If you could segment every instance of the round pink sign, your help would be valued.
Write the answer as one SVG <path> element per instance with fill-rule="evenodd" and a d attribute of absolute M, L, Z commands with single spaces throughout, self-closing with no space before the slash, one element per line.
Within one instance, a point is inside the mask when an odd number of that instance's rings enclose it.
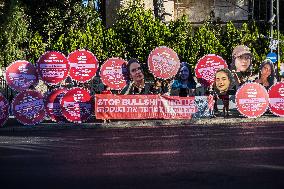
<path fill-rule="evenodd" d="M 98 68 L 98 61 L 96 57 L 90 51 L 84 50 L 77 50 L 69 54 L 68 59 L 70 66 L 70 70 L 69 74 L 71 78 L 79 82 L 86 82 L 92 79 L 96 74 L 96 72 Z"/>
<path fill-rule="evenodd" d="M 9 66 L 7 67 L 6 71 L 5 76 L 7 83 L 12 89 L 17 91 L 20 92 L 30 88 L 29 87 L 33 85 L 33 86 L 37 85 L 38 81 L 38 77 L 36 69 L 30 62 L 23 60 L 19 60 L 14 62 Z"/>
<path fill-rule="evenodd" d="M 169 48 L 164 46 L 162 46 L 154 49 L 150 54 L 148 58 L 148 66 L 151 73 L 157 78 L 168 79 L 173 77 L 177 74 L 180 67 L 180 61 L 176 52 Z"/>
<path fill-rule="evenodd" d="M 269 107 L 272 113 L 275 115 L 279 116 L 284 117 L 284 82 L 280 82 L 275 84 L 269 89 L 268 95 L 269 93 Z"/>
<path fill-rule="evenodd" d="M 124 88 L 126 84 L 126 80 L 124 75 L 123 74 L 123 70 L 126 66 L 127 62 L 124 60 L 120 58 L 108 58 L 101 67 L 100 69 L 100 73 L 101 79 L 104 85 L 109 86 L 111 89 L 116 90 L 120 90 Z"/>
<path fill-rule="evenodd" d="M 0 127 L 3 126 L 9 117 L 9 104 L 6 98 L 0 93 Z"/>
<path fill-rule="evenodd" d="M 60 89 L 55 89 L 48 94 L 45 99 L 45 105 L 46 111 L 51 120 L 55 122 L 66 122 L 66 118 L 63 116 L 61 108 L 60 102 L 63 97 L 67 92 L 67 89 L 63 88 L 58 88 Z"/>
<path fill-rule="evenodd" d="M 236 106 L 239 112 L 246 117 L 250 118 L 254 118 L 259 117 L 265 113 L 267 109 L 269 102 L 268 98 L 268 94 L 265 88 L 261 85 L 257 83 L 246 83 L 240 88 L 238 90 L 236 94 Z"/>
<path fill-rule="evenodd" d="M 60 103 L 62 109 L 62 113 L 67 120 L 71 122 L 77 123 L 81 123 L 88 120 L 92 114 L 92 110 L 91 97 L 90 92 L 86 90 L 81 88 L 75 88 L 70 90 L 69 90 L 63 97 Z"/>
<path fill-rule="evenodd" d="M 221 57 L 217 55 L 213 54 L 210 54 L 206 55 L 201 58 L 196 65 L 195 69 L 195 73 L 196 77 L 203 86 L 207 87 L 213 84 L 214 82 L 215 74 L 217 70 L 221 69 L 228 68 L 228 66 L 225 60 Z"/>
<path fill-rule="evenodd" d="M 45 117 L 44 99 L 41 93 L 33 90 L 28 90 L 18 94 L 14 99 L 12 103 L 12 107 L 13 113 L 16 119 L 21 123 L 25 125 L 35 125 L 43 121 Z"/>
<path fill-rule="evenodd" d="M 42 79 L 46 84 L 51 85 L 55 85 L 59 83 L 64 80 L 68 76 L 69 66 L 67 58 L 61 53 L 59 52 L 53 51 L 49 51 L 47 52 L 41 56 L 37 63 L 38 67 L 39 74 Z"/>

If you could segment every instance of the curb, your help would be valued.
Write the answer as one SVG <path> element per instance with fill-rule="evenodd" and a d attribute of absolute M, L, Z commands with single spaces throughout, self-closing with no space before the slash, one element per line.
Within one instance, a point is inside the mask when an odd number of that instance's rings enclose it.
<path fill-rule="evenodd" d="M 266 115 L 258 118 L 253 118 L 237 117 L 237 116 L 226 118 L 221 117 L 207 118 L 194 119 L 186 120 L 113 120 L 108 123 L 103 123 L 102 120 L 91 120 L 88 122 L 79 124 L 73 123 L 57 123 L 46 120 L 38 125 L 32 126 L 27 126 L 19 124 L 15 118 L 10 118 L 4 126 L 0 128 L 0 132 L 10 131 L 8 132 L 21 131 L 46 130 L 51 130 L 51 129 L 55 130 L 70 129 L 94 129 L 117 128 L 130 128 L 153 127 L 151 128 L 158 127 L 187 126 L 234 126 L 241 124 L 252 126 L 262 125 L 266 123 L 281 124 L 284 126 L 284 117 L 277 117 L 273 115 Z"/>

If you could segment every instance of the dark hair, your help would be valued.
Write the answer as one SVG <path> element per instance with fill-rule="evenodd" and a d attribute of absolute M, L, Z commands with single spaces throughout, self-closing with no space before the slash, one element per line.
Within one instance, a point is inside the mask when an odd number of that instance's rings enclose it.
<path fill-rule="evenodd" d="M 182 62 L 177 74 L 176 79 L 180 81 L 181 79 L 181 77 L 180 72 L 183 67 L 187 67 L 189 71 L 188 82 L 189 83 L 191 83 L 194 87 L 194 88 L 196 87 L 196 83 L 193 76 L 191 69 L 188 64 L 189 63 L 183 62 Z"/>
<path fill-rule="evenodd" d="M 246 72 L 244 72 L 242 73 L 246 76 L 251 76 L 253 73 L 253 61 L 252 63 L 253 58 L 251 55 L 251 61 L 249 66 Z M 236 68 L 235 61 L 237 57 L 232 56 L 232 62 L 230 66 L 230 70 L 234 72 L 236 72 Z"/>
<path fill-rule="evenodd" d="M 141 66 L 139 61 L 137 59 L 133 58 L 132 58 L 128 61 L 127 66 L 128 75 L 130 75 L 130 65 L 134 63 L 137 63 Z"/>
<path fill-rule="evenodd" d="M 269 86 L 272 86 L 274 83 L 275 75 L 273 62 L 271 60 L 267 59 L 263 61 L 260 66 L 259 75 L 259 80 L 261 77 L 261 71 L 263 67 L 267 64 L 270 65 L 271 70 L 271 74 L 269 76 L 267 80 L 268 80 L 269 84 Z"/>
<path fill-rule="evenodd" d="M 229 80 L 230 80 L 230 84 L 228 90 L 232 89 L 232 88 L 235 84 L 235 80 L 233 75 L 229 69 L 225 68 L 224 69 L 220 69 L 216 71 L 214 79 L 213 88 L 215 91 L 219 92 L 219 91 L 216 86 L 216 77 L 217 73 L 222 72 L 223 72 L 227 75 Z"/>

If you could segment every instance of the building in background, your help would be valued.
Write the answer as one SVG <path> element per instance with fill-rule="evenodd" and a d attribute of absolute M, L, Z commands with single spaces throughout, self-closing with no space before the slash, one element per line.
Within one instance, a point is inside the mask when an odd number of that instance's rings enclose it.
<path fill-rule="evenodd" d="M 247 21 L 251 19 L 262 22 L 267 22 L 271 18 L 270 11 L 270 2 L 273 0 L 201 0 L 203 1 L 197 0 L 142 0 L 144 3 L 145 9 L 150 9 L 156 17 L 160 17 L 166 23 L 172 20 L 174 20 L 184 15 L 188 15 L 189 21 L 193 24 L 200 24 L 204 22 L 204 20 L 213 19 L 226 23 L 226 22 L 231 21 L 237 23 L 241 23 Z M 116 21 L 118 9 L 127 6 L 128 2 L 134 0 L 95 0 L 100 2 L 102 17 L 107 27 L 110 27 Z M 280 7 L 284 5 L 284 0 L 280 0 Z M 284 13 L 280 13 L 280 18 L 283 17 Z"/>

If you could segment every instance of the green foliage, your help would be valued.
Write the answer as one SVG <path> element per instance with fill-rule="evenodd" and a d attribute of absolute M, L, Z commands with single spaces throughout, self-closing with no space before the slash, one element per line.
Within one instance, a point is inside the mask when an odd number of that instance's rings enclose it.
<path fill-rule="evenodd" d="M 134 3 L 131 3 L 127 9 L 123 9 L 119 12 L 118 16 L 118 20 L 115 24 L 113 28 L 116 33 L 121 41 L 126 45 L 125 49 L 128 53 L 128 58 L 134 57 L 138 59 L 143 62 L 146 62 L 148 55 L 154 48 L 158 46 L 165 45 L 165 41 L 170 34 L 169 30 L 160 20 L 156 20 L 153 15 L 151 11 L 143 9 L 145 8 L 140 4 L 134 1 Z"/>
<path fill-rule="evenodd" d="M 28 58 L 27 58 L 29 62 L 36 63 L 36 62 L 39 58 L 45 52 L 47 44 L 46 45 L 43 41 L 43 37 L 37 32 L 35 33 L 34 33 L 29 43 L 28 49 L 29 49 L 28 53 Z"/>
<path fill-rule="evenodd" d="M 197 57 L 198 59 L 207 54 L 215 54 L 221 56 L 223 56 L 224 55 L 226 50 L 224 46 L 221 43 L 220 39 L 216 37 L 220 36 L 220 35 L 217 30 L 216 30 L 210 26 L 210 23 L 205 23 L 203 26 L 199 27 L 197 32 L 195 33 L 194 38 L 194 43 L 198 44 L 197 45 Z"/>
<path fill-rule="evenodd" d="M 114 29 L 110 28 L 109 28 L 104 31 L 104 40 L 103 45 L 104 55 L 102 60 L 106 60 L 107 58 L 116 57 L 120 57 L 125 59 L 127 58 L 127 54 L 125 50 L 125 46 L 118 36 L 118 35 Z"/>
<path fill-rule="evenodd" d="M 22 5 L 16 0 L 5 1 L 5 6 L 0 9 L 0 64 L 5 66 L 17 59 L 26 59 L 32 62 L 36 62 L 41 55 L 47 50 L 54 50 L 62 52 L 66 55 L 77 49 L 87 49 L 94 53 L 101 62 L 111 57 L 121 57 L 125 59 L 136 58 L 143 63 L 147 72 L 147 59 L 150 52 L 155 48 L 159 46 L 167 46 L 173 49 L 178 54 L 181 61 L 188 62 L 193 68 L 199 59 L 206 54 L 216 54 L 222 56 L 230 65 L 232 49 L 239 44 L 244 44 L 250 47 L 255 57 L 254 62 L 255 70 L 257 70 L 259 64 L 266 56 L 269 51 L 269 39 L 264 36 L 269 36 L 269 28 L 262 25 L 260 26 L 253 22 L 235 25 L 231 21 L 224 25 L 209 21 L 198 27 L 192 27 L 186 16 L 171 22 L 167 25 L 160 20 L 155 18 L 151 10 L 145 10 L 141 0 L 129 1 L 128 6 L 119 10 L 117 22 L 111 28 L 105 28 L 102 23 L 100 16 L 95 10 L 93 4 L 86 7 L 82 6 L 81 1 L 75 0 L 49 0 L 45 1 L 31 0 L 21 0 Z M 283 54 L 284 46 L 283 42 L 280 45 L 281 59 L 284 60 Z M 284 42 L 284 35 L 280 32 L 280 38 Z M 145 73 L 150 76 L 148 72 Z"/>
<path fill-rule="evenodd" d="M 17 0 L 13 1 L 9 1 L 11 2 L 5 6 L 9 6 L 8 10 L 4 16 L 7 18 L 0 28 L 0 45 L 1 43 L 0 50 L 0 64 L 4 66 L 6 66 L 12 62 L 18 59 L 25 59 L 26 57 L 26 47 L 29 37 L 29 29 L 28 31 L 29 24 L 27 16 L 24 11 L 23 7 L 21 6 Z"/>
<path fill-rule="evenodd" d="M 194 40 L 193 31 L 191 26 L 186 16 L 182 16 L 181 18 L 177 20 L 170 23 L 169 26 L 170 31 L 171 35 L 168 42 L 168 47 L 172 48 L 175 52 L 179 55 L 180 61 L 184 61 L 190 63 L 191 65 L 195 65 L 197 57 L 196 58 L 197 50 L 197 45 Z"/>

